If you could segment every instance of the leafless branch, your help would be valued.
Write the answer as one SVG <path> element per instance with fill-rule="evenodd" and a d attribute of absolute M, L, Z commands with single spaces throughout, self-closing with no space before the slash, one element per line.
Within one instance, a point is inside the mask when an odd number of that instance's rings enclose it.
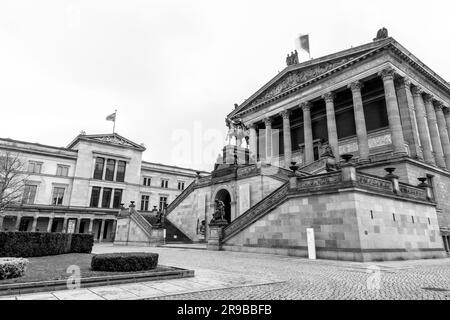
<path fill-rule="evenodd" d="M 25 162 L 21 158 L 20 154 L 9 151 L 2 151 L 0 154 L 0 211 L 12 205 L 20 203 L 23 193 L 24 188 L 28 175 L 26 171 Z"/>

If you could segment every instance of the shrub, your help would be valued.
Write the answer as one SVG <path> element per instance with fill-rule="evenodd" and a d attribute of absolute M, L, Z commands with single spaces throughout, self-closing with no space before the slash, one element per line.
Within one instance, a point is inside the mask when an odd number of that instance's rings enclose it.
<path fill-rule="evenodd" d="M 91 262 L 91 269 L 95 271 L 125 272 L 141 271 L 155 269 L 158 263 L 158 253 L 114 253 L 112 254 L 98 254 L 93 256 Z"/>
<path fill-rule="evenodd" d="M 26 267 L 27 266 L 29 262 L 27 259 L 19 258 L 0 258 L 0 280 L 7 279 L 16 278 L 21 276 L 25 273 Z"/>
<path fill-rule="evenodd" d="M 32 257 L 54 255 L 75 252 L 80 253 L 91 252 L 93 241 L 93 235 L 87 234 L 48 233 L 32 232 L 0 232 L 0 257 Z"/>
<path fill-rule="evenodd" d="M 75 253 L 91 253 L 94 242 L 94 237 L 90 234 L 72 234 L 72 238 L 71 243 L 70 252 Z"/>

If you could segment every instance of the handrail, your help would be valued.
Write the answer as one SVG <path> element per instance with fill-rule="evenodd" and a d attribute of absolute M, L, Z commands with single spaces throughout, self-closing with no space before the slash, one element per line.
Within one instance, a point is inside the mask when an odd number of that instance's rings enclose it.
<path fill-rule="evenodd" d="M 196 180 L 192 181 L 186 189 L 185 188 L 181 194 L 180 194 L 167 206 L 165 216 L 166 216 L 180 203 L 191 193 L 194 188 L 195 184 L 196 186 Z"/>
<path fill-rule="evenodd" d="M 134 210 L 130 210 L 130 216 L 137 224 L 141 226 L 143 231 L 150 237 L 151 237 L 151 232 L 152 226 L 141 214 Z"/>
<path fill-rule="evenodd" d="M 231 222 L 228 226 L 223 229 L 223 234 L 224 236 L 223 241 L 227 240 L 241 230 L 260 218 L 267 213 L 276 205 L 282 200 L 284 199 L 288 192 L 289 187 L 289 183 L 285 183 L 266 197 L 246 211 L 241 215 Z"/>

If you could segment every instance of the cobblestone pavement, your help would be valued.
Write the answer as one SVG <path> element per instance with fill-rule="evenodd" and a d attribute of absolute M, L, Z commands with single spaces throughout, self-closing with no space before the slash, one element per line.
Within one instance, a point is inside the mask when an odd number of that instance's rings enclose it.
<path fill-rule="evenodd" d="M 270 284 L 230 288 L 156 297 L 152 299 L 260 299 L 445 299 L 450 300 L 450 258 L 423 260 L 365 263 L 323 260 L 310 260 L 302 258 L 263 254 L 257 254 L 221 251 L 220 252 L 177 248 L 148 248 L 114 247 L 110 245 L 95 246 L 94 252 L 133 251 L 148 251 L 160 253 L 160 264 L 193 269 L 196 273 L 213 275 L 218 271 L 217 278 L 220 282 L 220 274 L 233 274 L 237 276 L 257 278 Z"/>

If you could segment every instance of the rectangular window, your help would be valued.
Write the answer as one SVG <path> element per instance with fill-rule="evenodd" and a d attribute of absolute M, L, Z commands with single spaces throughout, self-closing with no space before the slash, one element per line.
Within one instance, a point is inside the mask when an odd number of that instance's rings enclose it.
<path fill-rule="evenodd" d="M 141 198 L 141 211 L 148 211 L 149 205 L 149 197 L 150 199 L 149 195 L 142 195 Z"/>
<path fill-rule="evenodd" d="M 69 166 L 63 165 L 57 165 L 57 171 L 56 175 L 59 176 L 68 176 Z"/>
<path fill-rule="evenodd" d="M 99 203 L 101 188 L 102 187 L 93 187 L 92 190 L 90 203 L 90 207 L 98 207 Z"/>
<path fill-rule="evenodd" d="M 114 176 L 115 166 L 116 161 L 112 159 L 108 159 L 107 161 L 106 168 L 105 176 L 105 180 L 109 181 L 113 181 L 114 180 Z"/>
<path fill-rule="evenodd" d="M 104 208 L 110 208 L 111 199 L 112 193 L 112 188 L 103 188 L 103 194 L 101 207 Z"/>
<path fill-rule="evenodd" d="M 161 179 L 161 188 L 168 188 L 168 180 L 164 179 Z"/>
<path fill-rule="evenodd" d="M 31 173 L 41 173 L 42 166 L 42 162 L 33 161 L 29 161 L 28 168 L 28 172 Z"/>
<path fill-rule="evenodd" d="M 126 166 L 126 162 L 124 161 L 118 161 L 117 171 L 116 180 L 118 182 L 124 182 Z"/>
<path fill-rule="evenodd" d="M 57 206 L 63 204 L 63 200 L 65 191 L 65 188 L 63 187 L 54 187 L 53 191 L 52 200 L 52 204 Z"/>
<path fill-rule="evenodd" d="M 117 209 L 118 207 L 119 209 L 122 201 L 122 196 L 123 190 L 121 189 L 115 189 L 114 192 L 113 204 L 113 208 Z"/>
<path fill-rule="evenodd" d="M 22 201 L 23 204 L 34 204 L 36 194 L 37 186 L 35 185 L 25 185 L 24 190 Z"/>
<path fill-rule="evenodd" d="M 143 185 L 146 186 L 150 186 L 151 184 L 151 178 L 147 177 L 144 177 L 143 180 Z"/>
<path fill-rule="evenodd" d="M 178 190 L 184 190 L 185 188 L 185 182 L 179 181 L 178 184 Z"/>
<path fill-rule="evenodd" d="M 94 174 L 93 178 L 96 179 L 102 180 L 103 176 L 103 171 L 104 167 L 105 159 L 100 157 L 97 157 L 96 160 L 94 172 Z"/>
<path fill-rule="evenodd" d="M 160 197 L 159 206 L 159 211 L 162 211 L 165 207 L 167 204 L 167 197 L 163 196 L 164 197 Z"/>

